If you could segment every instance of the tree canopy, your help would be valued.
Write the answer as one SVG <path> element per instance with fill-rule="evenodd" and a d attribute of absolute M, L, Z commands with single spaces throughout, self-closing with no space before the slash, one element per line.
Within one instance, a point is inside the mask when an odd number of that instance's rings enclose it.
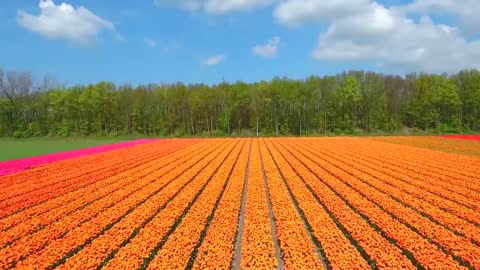
<path fill-rule="evenodd" d="M 195 84 L 187 85 L 181 83 L 162 85 L 151 84 L 135 86 L 126 85 L 116 86 L 110 82 L 100 82 L 96 84 L 61 87 L 45 83 L 38 87 L 34 86 L 30 74 L 12 71 L 5 73 L 0 69 L 0 136 L 28 137 L 33 136 L 130 135 L 183 136 L 278 135 L 363 134 L 398 132 L 406 128 L 451 133 L 480 131 L 480 72 L 476 70 L 464 70 L 455 75 L 409 74 L 404 77 L 361 71 L 344 72 L 335 76 L 312 76 L 303 80 L 296 80 L 276 77 L 271 80 L 254 83 L 237 82 L 233 83 L 222 82 L 216 85 Z"/>

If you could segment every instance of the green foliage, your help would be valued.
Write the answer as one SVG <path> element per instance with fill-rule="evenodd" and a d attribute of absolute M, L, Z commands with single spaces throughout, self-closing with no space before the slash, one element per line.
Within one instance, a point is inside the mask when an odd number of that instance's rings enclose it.
<path fill-rule="evenodd" d="M 4 138 L 0 140 L 0 157 L 0 161 L 22 158 L 46 154 L 68 151 L 81 148 L 91 147 L 99 145 L 109 144 L 124 141 L 132 138 L 122 137 L 114 138 L 110 137 L 96 138 L 84 138 L 86 137 L 78 138 L 43 137 L 41 138 L 28 138 L 30 139 L 20 138 L 15 139 L 9 138 Z"/>
<path fill-rule="evenodd" d="M 311 76 L 305 80 L 294 80 L 276 77 L 269 81 L 248 84 L 243 82 L 225 83 L 210 86 L 202 84 L 186 85 L 179 83 L 171 85 L 142 85 L 135 87 L 128 85 L 117 87 L 108 81 L 85 86 L 76 86 L 64 89 L 53 89 L 43 92 L 35 92 L 27 96 L 16 96 L 13 103 L 5 97 L 0 96 L 0 135 L 20 138 L 45 135 L 66 137 L 70 136 L 143 135 L 175 136 L 256 136 L 302 136 L 326 134 L 353 135 L 395 133 L 405 130 L 418 133 L 431 132 L 445 133 L 476 132 L 480 130 L 480 72 L 476 70 L 465 70 L 454 76 L 418 74 L 409 74 L 405 78 L 360 71 L 353 71 L 326 77 Z"/>
<path fill-rule="evenodd" d="M 406 110 L 408 124 L 413 127 L 424 128 L 437 128 L 437 130 L 450 130 L 450 128 L 455 128 L 461 125 L 459 118 L 459 113 L 461 108 L 462 102 L 459 95 L 458 88 L 453 79 L 450 79 L 445 76 L 433 75 L 421 75 L 415 82 L 414 96 Z"/>

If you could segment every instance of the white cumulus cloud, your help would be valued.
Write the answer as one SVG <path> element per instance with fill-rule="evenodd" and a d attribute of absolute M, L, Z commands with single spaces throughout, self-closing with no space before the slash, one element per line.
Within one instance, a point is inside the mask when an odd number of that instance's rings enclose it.
<path fill-rule="evenodd" d="M 218 65 L 219 64 L 225 60 L 225 55 L 223 54 L 219 54 L 217 55 L 216 55 L 209 57 L 202 62 L 203 65 L 210 66 Z"/>
<path fill-rule="evenodd" d="M 467 37 L 466 31 L 477 17 L 469 15 L 472 10 L 480 11 L 480 1 L 474 0 L 466 0 L 460 5 L 455 0 L 415 0 L 411 4 L 387 7 L 379 2 L 370 0 L 287 0 L 280 3 L 274 11 L 274 17 L 282 24 L 289 26 L 298 26 L 309 23 L 323 24 L 327 26 L 327 30 L 320 33 L 318 44 L 312 54 L 314 59 L 333 61 L 368 61 L 383 67 L 400 68 L 406 71 L 447 72 L 455 72 L 460 69 L 480 67 L 480 40 Z M 435 12 L 457 15 L 460 19 L 460 25 L 450 25 L 434 22 L 430 16 Z M 412 13 L 420 14 L 420 20 L 415 20 L 410 17 Z M 479 32 L 480 24 L 474 24 Z"/>
<path fill-rule="evenodd" d="M 267 58 L 271 58 L 276 56 L 278 51 L 278 47 L 280 43 L 280 37 L 276 36 L 275 36 L 265 44 L 261 45 L 257 45 L 252 48 L 253 53 L 259 56 Z"/>
<path fill-rule="evenodd" d="M 213 14 L 225 14 L 237 11 L 246 11 L 261 7 L 265 7 L 270 5 L 276 0 L 154 0 L 155 5 L 159 7 L 163 7 L 167 6 L 174 7 L 178 7 L 183 9 L 192 11 L 201 9 L 208 13 Z"/>
<path fill-rule="evenodd" d="M 310 22 L 327 22 L 331 20 L 335 20 L 336 18 L 349 16 L 361 13 L 370 1 L 368 0 L 286 0 L 277 5 L 274 11 L 274 17 L 281 23 L 290 26 L 298 26 Z"/>
<path fill-rule="evenodd" d="M 411 13 L 429 14 L 434 13 L 456 16 L 459 20 L 459 27 L 462 32 L 468 35 L 476 35 L 480 34 L 480 16 L 478 15 L 480 12 L 480 0 L 463 0 L 460 2 L 457 0 L 416 0 L 409 4 L 399 8 Z"/>
<path fill-rule="evenodd" d="M 69 4 L 63 3 L 57 5 L 51 0 L 40 0 L 39 4 L 40 14 L 36 15 L 30 14 L 20 9 L 17 14 L 17 23 L 30 31 L 34 32 L 52 39 L 62 39 L 83 45 L 89 45 L 95 42 L 98 35 L 102 29 L 115 30 L 113 23 L 96 15 L 87 9 L 81 6 L 76 8 Z"/>

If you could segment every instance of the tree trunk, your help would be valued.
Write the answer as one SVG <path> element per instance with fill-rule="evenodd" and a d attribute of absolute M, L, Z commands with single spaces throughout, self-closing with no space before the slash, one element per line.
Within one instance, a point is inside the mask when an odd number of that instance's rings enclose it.
<path fill-rule="evenodd" d="M 196 134 L 195 133 L 195 129 L 193 119 L 193 115 L 191 115 L 190 120 L 191 118 L 191 123 L 192 135 Z"/>
<path fill-rule="evenodd" d="M 214 130 L 213 127 L 213 116 L 211 116 L 210 121 L 211 128 L 210 128 L 212 135 Z"/>
<path fill-rule="evenodd" d="M 328 133 L 327 132 L 328 126 L 327 114 L 327 112 L 325 109 L 324 116 L 324 134 Z"/>
<path fill-rule="evenodd" d="M 209 119 L 207 115 L 206 116 L 206 123 L 207 131 L 209 134 Z"/>

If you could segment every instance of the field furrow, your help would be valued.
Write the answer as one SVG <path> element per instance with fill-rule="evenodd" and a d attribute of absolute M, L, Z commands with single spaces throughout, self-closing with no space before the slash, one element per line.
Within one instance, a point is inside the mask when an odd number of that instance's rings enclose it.
<path fill-rule="evenodd" d="M 459 173 L 458 175 L 469 175 L 475 177 L 475 170 L 480 168 L 480 164 L 469 164 L 478 159 L 478 158 L 453 153 L 446 153 L 420 147 L 414 147 L 407 145 L 401 145 L 376 141 L 378 142 L 372 145 L 377 148 L 385 148 L 392 152 L 399 151 L 406 156 L 399 156 L 400 160 L 410 161 L 415 162 L 419 160 L 414 158 L 419 156 L 426 166 L 429 167 L 440 164 L 445 166 L 445 169 L 452 170 Z M 438 138 L 427 137 L 423 138 L 419 138 L 424 144 L 428 144 L 428 141 L 433 140 L 438 140 Z M 446 145 L 450 144 L 454 149 L 456 141 L 441 139 Z M 480 152 L 480 144 L 478 141 L 475 146 L 471 145 L 471 150 L 475 149 Z M 358 142 L 365 146 L 364 142 Z M 358 140 L 363 141 L 363 138 Z"/>
<path fill-rule="evenodd" d="M 212 178 L 210 182 L 198 199 L 192 206 L 180 222 L 177 228 L 172 232 L 161 246 L 156 247 L 161 249 L 156 253 L 151 261 L 147 264 L 147 269 L 186 269 L 191 268 L 190 264 L 190 260 L 202 234 L 207 228 L 209 217 L 215 214 L 218 204 L 224 193 L 226 186 L 231 179 L 231 173 L 237 161 L 241 150 L 244 145 L 244 140 L 227 158 Z M 185 237 L 186 234 L 190 237 Z"/>
<path fill-rule="evenodd" d="M 394 145 L 390 147 L 381 143 L 372 143 L 367 149 L 360 141 L 353 144 L 356 149 L 360 150 L 369 149 L 366 151 L 374 151 L 378 154 L 374 156 L 388 162 L 399 165 L 403 167 L 408 167 L 412 170 L 420 173 L 426 176 L 435 178 L 439 181 L 447 183 L 452 183 L 478 191 L 480 191 L 480 187 L 474 184 L 478 179 L 478 175 L 477 171 L 480 170 L 477 159 L 445 153 L 439 153 L 434 151 L 422 149 L 418 151 L 405 147 Z"/>
<path fill-rule="evenodd" d="M 411 180 L 414 184 L 422 189 L 425 189 L 444 197 L 463 204 L 474 209 L 479 208 L 480 206 L 480 194 L 471 188 L 460 185 L 463 182 L 470 182 L 474 179 L 470 178 L 465 180 L 458 176 L 454 181 L 447 177 L 445 181 L 439 179 L 437 174 L 427 174 L 421 163 L 404 165 L 399 162 L 397 156 L 393 155 L 389 157 L 385 157 L 379 158 L 378 155 L 373 155 L 370 153 L 378 153 L 376 149 L 360 149 L 360 147 L 353 146 L 348 147 L 337 145 L 333 146 L 342 149 L 348 152 L 348 156 L 355 161 L 367 161 L 368 163 L 377 164 L 384 168 L 384 169 L 404 176 Z M 319 147 L 326 146 L 323 144 L 319 145 Z M 407 166 L 410 170 L 404 170 Z M 364 159 L 368 156 L 368 160 Z M 350 150 L 355 148 L 355 151 Z M 418 167 L 421 169 L 416 169 Z"/>
<path fill-rule="evenodd" d="M 462 269 L 461 265 L 445 253 L 437 246 L 429 241 L 426 237 L 412 230 L 406 225 L 390 215 L 364 195 L 351 188 L 351 186 L 344 183 L 342 177 L 349 177 L 345 174 L 337 175 L 330 172 L 332 166 L 324 163 L 317 157 L 309 152 L 297 148 L 293 145 L 286 143 L 289 150 L 301 163 L 314 173 L 318 179 L 306 179 L 308 184 L 319 188 L 319 195 L 330 190 L 341 196 L 357 210 L 370 220 L 373 224 L 385 230 L 386 235 L 397 241 L 398 245 L 403 248 L 410 251 L 418 262 L 427 268 L 446 269 Z M 434 266 L 442 266 L 442 268 Z"/>
<path fill-rule="evenodd" d="M 383 192 L 399 202 L 406 205 L 427 216 L 451 230 L 456 231 L 467 236 L 478 243 L 480 243 L 480 227 L 476 226 L 480 218 L 479 213 L 453 202 L 440 197 L 436 197 L 422 189 L 410 186 L 402 181 L 398 181 L 393 174 L 382 174 L 380 166 L 363 166 L 361 162 L 354 162 L 346 158 L 344 154 L 339 154 L 337 150 L 334 154 L 325 152 L 320 148 L 315 148 L 317 155 L 321 153 L 323 158 L 332 165 L 343 165 L 352 168 L 354 175 L 360 180 L 381 192 Z M 303 145 L 295 144 L 300 147 L 307 148 L 307 145 Z"/>
<path fill-rule="evenodd" d="M 18 214 L 4 219 L 1 224 L 7 228 L 0 232 L 0 248 L 1 248 L 22 236 L 32 233 L 77 211 L 81 211 L 88 207 L 96 208 L 99 212 L 109 206 L 102 205 L 107 196 L 115 195 L 118 202 L 125 196 L 122 190 L 128 190 L 133 185 L 137 185 L 138 179 L 146 178 L 151 179 L 148 175 L 153 172 L 157 175 L 162 175 L 176 169 L 176 166 L 168 166 L 173 162 L 184 162 L 206 150 L 204 145 L 198 145 L 198 149 L 194 147 L 184 150 L 180 150 L 169 158 L 163 157 L 159 160 L 155 159 L 143 165 L 111 178 L 96 182 L 95 184 L 84 189 L 50 200 L 38 207 L 29 209 Z M 28 219 L 30 222 L 23 222 Z M 181 156 L 182 152 L 185 156 Z"/>
<path fill-rule="evenodd" d="M 297 211 L 290 199 L 288 192 L 282 182 L 281 178 L 273 161 L 266 149 L 265 143 L 261 140 L 260 145 L 260 153 L 262 158 L 262 162 L 265 172 L 266 180 L 277 230 L 277 234 L 284 263 L 285 269 L 295 269 L 298 267 L 304 269 L 319 269 L 323 267 L 321 258 L 313 241 L 307 231 L 300 215 Z"/>
<path fill-rule="evenodd" d="M 141 223 L 133 231 L 131 226 L 127 226 L 119 224 L 111 233 L 99 239 L 88 249 L 83 252 L 78 254 L 77 258 L 72 258 L 74 261 L 83 262 L 99 257 L 93 255 L 99 252 L 94 249 L 99 248 L 105 251 L 99 254 L 110 254 L 95 264 L 101 263 L 107 269 L 136 269 L 150 261 L 156 252 L 157 246 L 162 244 L 169 233 L 176 228 L 183 217 L 189 210 L 203 192 L 211 180 L 212 175 L 217 171 L 235 146 L 238 146 L 238 141 L 232 142 L 231 140 L 228 147 L 221 152 L 216 154 L 209 166 L 205 166 L 192 180 L 186 188 L 172 199 L 154 203 L 160 208 L 152 215 L 148 215 L 138 221 L 133 215 L 129 223 Z M 69 262 L 66 265 L 68 269 Z"/>
<path fill-rule="evenodd" d="M 271 143 L 269 147 L 284 175 L 289 175 L 301 177 L 300 184 L 291 184 L 292 191 L 299 189 L 304 189 L 306 193 L 307 186 L 312 190 L 314 195 L 316 195 L 321 204 L 325 206 L 345 229 L 347 234 L 351 235 L 353 242 L 360 247 L 362 251 L 367 255 L 371 266 L 381 269 L 396 267 L 404 269 L 415 269 L 414 265 L 419 263 L 415 259 L 405 256 L 406 250 L 400 248 L 393 238 L 384 238 L 385 234 L 377 227 L 372 227 L 370 223 L 357 213 L 351 207 L 332 191 L 326 188 L 320 189 L 314 186 L 305 185 L 305 179 L 316 179 L 315 175 L 308 170 L 304 165 L 299 162 L 288 152 L 280 147 L 276 147 Z"/>
<path fill-rule="evenodd" d="M 148 153 L 136 152 L 139 157 L 131 156 L 126 156 L 119 158 L 117 158 L 115 153 L 109 153 L 113 156 L 106 156 L 107 159 L 119 160 L 120 161 L 105 168 L 94 172 L 93 175 L 89 172 L 73 178 L 71 175 L 65 175 L 54 180 L 57 183 L 43 188 L 35 189 L 31 192 L 27 192 L 18 196 L 13 197 L 0 203 L 0 216 L 4 217 L 22 210 L 23 209 L 36 205 L 65 193 L 71 192 L 95 183 L 100 180 L 108 177 L 115 176 L 123 172 L 126 172 L 151 160 L 152 158 L 161 157 L 164 151 L 155 151 L 155 148 L 150 147 L 151 151 L 146 149 Z M 38 182 L 43 182 L 42 185 L 46 185 L 49 181 L 45 181 L 42 179 L 38 179 Z M 64 166 L 64 164 L 56 164 L 54 168 L 60 168 Z M 98 160 L 97 163 L 91 166 L 98 166 Z M 35 185 L 34 185 L 28 189 L 35 188 Z"/>
<path fill-rule="evenodd" d="M 159 141 L 137 146 L 84 156 L 66 160 L 51 163 L 20 172 L 14 175 L 1 176 L 0 188 L 9 187 L 15 187 L 15 189 L 25 191 L 38 189 L 43 186 L 48 186 L 45 180 L 50 181 L 49 184 L 57 183 L 55 181 L 62 181 L 74 179 L 87 173 L 95 173 L 103 169 L 108 169 L 108 166 L 121 162 L 121 157 L 127 157 L 141 153 L 148 153 L 149 150 L 157 150 L 162 147 L 169 147 L 177 145 L 193 143 L 196 140 L 183 140 L 179 141 Z M 53 173 L 51 169 L 53 167 L 57 169 Z M 36 189 L 31 189 L 33 184 Z M 152 147 L 152 145 L 158 146 L 160 147 Z"/>
<path fill-rule="evenodd" d="M 277 260 L 275 248 L 276 243 L 273 242 L 273 238 L 272 227 L 270 223 L 269 213 L 265 189 L 263 181 L 263 177 L 259 149 L 259 144 L 258 140 L 254 140 L 250 160 L 249 185 L 248 184 L 245 218 L 245 223 L 241 245 L 242 250 L 241 265 L 241 269 L 276 269 L 280 263 Z"/>
<path fill-rule="evenodd" d="M 441 248 L 452 254 L 461 263 L 475 268 L 480 267 L 480 248 L 468 240 L 449 231 L 443 227 L 422 216 L 412 209 L 391 198 L 391 197 L 376 190 L 367 184 L 359 180 L 363 176 L 360 174 L 355 174 L 354 168 L 336 163 L 334 165 L 325 161 L 323 155 L 314 154 L 309 152 L 310 157 L 315 162 L 343 181 L 341 183 L 353 188 L 351 189 L 361 194 L 366 198 L 379 206 L 393 216 L 414 230 L 427 239 L 429 239 Z"/>
<path fill-rule="evenodd" d="M 18 265 L 43 265 L 47 267 L 59 260 L 58 256 L 65 256 L 86 242 L 99 235 L 105 229 L 121 220 L 127 213 L 131 212 L 141 205 L 145 203 L 153 196 L 157 194 L 180 175 L 184 174 L 186 170 L 192 167 L 202 165 L 202 162 L 208 162 L 208 158 L 204 158 L 204 156 L 199 156 L 195 159 L 191 159 L 182 164 L 179 162 L 173 165 L 176 169 L 167 174 L 151 171 L 148 177 L 141 178 L 137 185 L 143 186 L 140 190 L 135 186 L 131 187 L 133 192 L 129 190 L 123 191 L 125 195 L 123 200 L 119 201 L 117 196 L 110 196 L 106 198 L 104 204 L 107 208 L 101 209 L 96 208 L 95 204 L 83 209 L 74 215 L 70 215 L 46 228 L 26 237 L 21 238 L 10 246 L 0 251 L 0 258 L 8 258 L 13 263 L 23 260 Z M 213 156 L 222 150 L 218 149 L 211 153 L 204 153 Z M 218 141 L 217 147 L 223 143 Z M 147 185 L 143 184 L 147 181 Z"/>
<path fill-rule="evenodd" d="M 335 150 L 328 153 L 335 154 L 339 152 L 345 153 L 345 157 L 351 161 L 360 163 L 373 169 L 396 177 L 402 179 L 411 184 L 417 187 L 421 190 L 425 190 L 442 197 L 474 209 L 479 207 L 480 194 L 468 188 L 458 185 L 458 181 L 453 182 L 446 182 L 440 181 L 436 178 L 431 176 L 427 176 L 421 172 L 415 171 L 410 169 L 406 170 L 404 166 L 403 167 L 397 164 L 394 157 L 380 159 L 371 153 L 376 153 L 376 151 L 372 149 L 368 149 L 362 150 L 356 147 L 347 147 L 338 145 L 334 145 L 332 146 Z M 324 149 L 325 145 L 324 143 L 318 142 L 313 145 L 318 149 Z M 355 152 L 351 150 L 355 148 Z"/>
<path fill-rule="evenodd" d="M 416 137 L 402 136 L 396 136 L 390 137 L 373 137 L 368 139 L 375 141 L 387 142 L 391 144 L 395 144 L 414 147 L 419 148 L 429 149 L 437 151 L 441 151 L 449 153 L 458 154 L 480 158 L 480 142 L 477 140 L 447 140 L 443 137 L 429 136 Z"/>
<path fill-rule="evenodd" d="M 408 256 L 408 252 L 397 245 L 395 241 L 389 237 L 384 238 L 385 233 L 376 227 L 372 227 L 370 223 L 353 208 L 334 193 L 323 186 L 318 186 L 318 182 L 312 182 L 316 185 L 310 185 L 305 179 L 314 179 L 317 177 L 311 172 L 301 163 L 295 160 L 285 148 L 271 146 L 271 150 L 275 155 L 276 160 L 281 164 L 280 168 L 290 175 L 296 175 L 299 179 L 299 184 L 292 186 L 292 191 L 296 192 L 296 189 L 310 190 L 317 201 L 323 205 L 331 214 L 334 219 L 341 225 L 345 233 L 356 247 L 367 259 L 371 267 L 381 269 L 391 267 L 400 267 L 404 269 L 415 269 L 414 265 L 419 264 L 416 260 Z M 351 264 L 356 265 L 354 260 Z"/>
<path fill-rule="evenodd" d="M 245 179 L 247 171 L 251 146 L 251 140 L 250 138 L 242 149 L 237 162 L 231 174 L 230 179 L 225 189 L 224 194 L 219 203 L 200 246 L 196 248 L 193 259 L 192 269 L 228 269 L 233 264 L 234 254 L 234 247 L 235 237 L 238 230 L 238 223 L 242 201 L 243 193 L 246 183 Z"/>

